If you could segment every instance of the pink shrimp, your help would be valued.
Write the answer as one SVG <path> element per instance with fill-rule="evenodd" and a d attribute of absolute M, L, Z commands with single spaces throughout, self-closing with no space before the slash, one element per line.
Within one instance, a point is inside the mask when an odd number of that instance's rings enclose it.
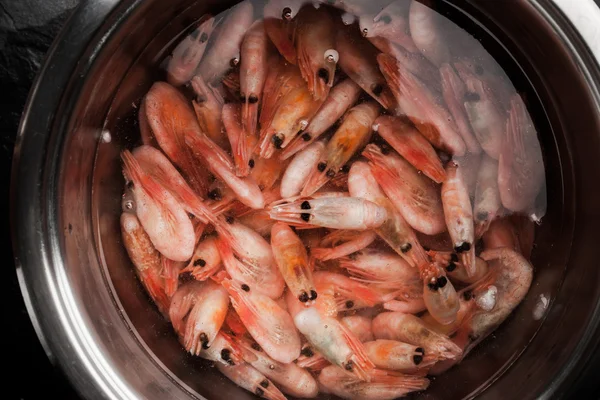
<path fill-rule="evenodd" d="M 449 252 L 441 251 L 428 251 L 428 255 L 436 265 L 444 269 L 452 281 L 457 281 L 463 283 L 475 283 L 484 277 L 488 271 L 488 266 L 486 262 L 479 257 L 475 257 L 475 262 L 474 266 L 475 274 L 471 276 L 468 275 L 464 266 L 460 261 L 456 253 L 448 251 Z"/>
<path fill-rule="evenodd" d="M 381 137 L 395 150 L 418 170 L 423 172 L 426 176 L 438 183 L 443 182 L 446 176 L 440 159 L 430 143 L 416 129 L 409 120 L 401 117 L 381 116 L 374 122 L 374 127 Z"/>
<path fill-rule="evenodd" d="M 315 100 L 325 100 L 333 84 L 336 67 L 339 59 L 339 55 L 335 48 L 335 26 L 332 17 L 327 10 L 322 8 L 318 10 L 309 5 L 300 9 L 297 18 L 297 25 L 295 34 L 298 66 L 304 79 L 308 83 L 308 88 Z"/>
<path fill-rule="evenodd" d="M 189 130 L 195 131 L 199 130 L 198 122 L 195 115 L 186 98 L 172 86 L 164 82 L 155 82 L 146 95 L 143 101 L 143 105 L 150 129 L 160 147 L 174 164 L 181 169 L 188 182 L 197 194 L 205 193 L 208 186 L 208 173 L 196 163 L 191 152 L 185 142 L 185 132 Z"/>
<path fill-rule="evenodd" d="M 197 74 L 201 75 L 208 84 L 213 83 L 221 79 L 230 67 L 238 64 L 240 60 L 240 47 L 245 33 L 249 28 L 253 21 L 253 4 L 247 0 L 234 6 L 220 23 L 210 47 L 203 57 L 197 70 Z"/>
<path fill-rule="evenodd" d="M 159 252 L 155 249 L 153 244 L 135 214 L 128 212 L 123 212 L 120 219 L 121 231 L 124 246 L 135 268 L 137 275 L 148 293 L 163 315 L 168 315 L 168 311 L 170 300 L 165 290 L 165 283 L 161 275 L 161 257 Z"/>
<path fill-rule="evenodd" d="M 155 247 L 161 254 L 174 261 L 186 261 L 192 255 L 195 243 L 195 233 L 190 219 L 181 204 L 151 176 L 144 173 L 134 157 L 126 150 L 122 155 L 124 166 L 124 174 L 129 181 L 128 186 L 132 191 L 136 207 L 136 213 L 142 226 Z"/>
<path fill-rule="evenodd" d="M 312 304 L 316 299 L 318 294 L 312 279 L 312 273 L 309 267 L 309 262 L 307 253 L 303 243 L 287 224 L 279 222 L 273 226 L 271 233 L 271 245 L 276 263 L 290 291 L 302 302 L 307 306 Z"/>
<path fill-rule="evenodd" d="M 240 86 L 241 99 L 243 103 L 242 112 L 242 126 L 245 132 L 251 136 L 255 136 L 258 120 L 258 109 L 260 100 L 262 96 L 265 81 L 268 70 L 267 66 L 269 45 L 263 22 L 257 21 L 250 27 L 243 40 L 241 47 Z"/>
<path fill-rule="evenodd" d="M 401 299 L 396 298 L 396 299 L 386 301 L 383 305 L 384 309 L 390 311 L 406 313 L 415 314 L 419 313 L 426 310 L 427 308 L 423 297 L 419 297 L 421 298 L 405 299 L 401 298 Z"/>
<path fill-rule="evenodd" d="M 426 5 L 418 1 L 411 1 L 409 13 L 409 25 L 412 39 L 417 48 L 434 64 L 438 66 L 451 60 L 451 50 L 446 39 L 448 32 L 448 20 Z"/>
<path fill-rule="evenodd" d="M 317 141 L 296 154 L 286 169 L 281 182 L 281 195 L 284 199 L 298 195 L 306 184 L 312 170 L 316 168 L 316 166 L 325 150 L 326 146 L 325 142 L 321 141 Z"/>
<path fill-rule="evenodd" d="M 490 224 L 499 214 L 502 206 L 498 186 L 498 163 L 490 157 L 484 155 L 481 161 L 476 185 L 474 203 L 474 209 L 475 237 L 480 239 L 485 232 L 489 228 Z"/>
<path fill-rule="evenodd" d="M 455 251 L 458 253 L 462 263 L 466 270 L 468 276 L 475 276 L 475 238 L 473 216 L 471 204 L 468 191 L 462 173 L 462 168 L 454 162 L 450 162 L 446 167 L 447 177 L 446 181 L 442 184 L 442 200 L 446 222 L 450 236 L 452 239 Z"/>
<path fill-rule="evenodd" d="M 244 363 L 242 350 L 238 345 L 236 339 L 227 334 L 222 331 L 220 331 L 216 336 L 211 345 L 208 349 L 202 349 L 198 356 L 214 362 L 218 365 L 227 366 L 234 366 Z"/>
<path fill-rule="evenodd" d="M 174 261 L 162 256 L 161 261 L 162 273 L 165 284 L 165 292 L 170 299 L 173 296 L 177 289 L 179 285 L 179 278 L 180 272 L 186 264 L 185 262 L 178 262 Z"/>
<path fill-rule="evenodd" d="M 351 158 L 356 153 L 368 142 L 372 134 L 372 126 L 377 117 L 379 116 L 380 110 L 377 104 L 373 102 L 367 102 L 356 106 L 349 110 L 338 129 L 328 143 L 325 151 L 319 162 L 312 172 L 305 187 L 301 192 L 303 196 L 310 195 L 315 192 L 336 175 L 339 171 Z"/>
<path fill-rule="evenodd" d="M 456 319 L 460 304 L 458 295 L 454 287 L 447 277 L 445 270 L 435 263 L 431 263 L 421 267 L 420 271 L 423 282 L 423 299 L 427 309 L 433 318 L 440 323 L 446 325 L 453 323 Z"/>
<path fill-rule="evenodd" d="M 413 230 L 382 192 L 368 164 L 364 162 L 358 161 L 353 164 L 350 170 L 348 182 L 348 187 L 352 196 L 369 200 L 385 208 L 387 212 L 388 218 L 380 227 L 375 229 L 376 233 L 398 254 L 404 258 L 411 266 L 416 267 L 427 262 L 427 258 L 424 250 L 418 241 Z"/>
<path fill-rule="evenodd" d="M 200 241 L 196 247 L 193 255 L 190 260 L 188 265 L 181 271 L 182 274 L 187 272 L 191 273 L 195 280 L 204 281 L 208 279 L 220 269 L 221 265 L 221 258 L 218 249 L 216 239 L 214 236 Z"/>
<path fill-rule="evenodd" d="M 371 360 L 375 364 L 376 368 L 399 371 L 407 373 L 411 373 L 431 366 L 439 360 L 436 356 L 426 353 L 424 348 L 394 340 L 380 339 L 364 343 L 365 349 Z"/>
<path fill-rule="evenodd" d="M 337 30 L 336 45 L 339 55 L 339 67 L 357 84 L 374 99 L 380 103 L 385 109 L 394 112 L 397 107 L 397 103 L 389 86 L 377 65 L 376 59 L 378 51 L 372 44 L 360 36 L 359 32 L 344 27 Z"/>
<path fill-rule="evenodd" d="M 238 221 L 242 224 L 253 230 L 264 237 L 270 236 L 272 227 L 278 222 L 271 219 L 267 210 L 257 210 L 251 213 L 248 213 L 238 218 Z"/>
<path fill-rule="evenodd" d="M 295 363 L 300 367 L 306 369 L 314 373 L 319 373 L 323 369 L 331 364 L 328 360 L 323 357 L 323 355 L 313 348 L 310 343 L 306 343 L 302 348 L 301 355 Z"/>
<path fill-rule="evenodd" d="M 247 362 L 280 387 L 283 392 L 292 396 L 302 398 L 314 398 L 318 393 L 318 386 L 316 381 L 309 372 L 294 363 L 290 363 L 284 364 L 273 359 L 263 352 L 258 349 L 246 340 L 242 339 L 239 344 L 248 355 Z"/>
<path fill-rule="evenodd" d="M 386 209 L 368 200 L 348 197 L 328 197 L 316 198 L 306 197 L 305 200 L 300 200 L 286 204 L 277 205 L 271 208 L 270 213 L 271 218 L 279 221 L 288 222 L 299 226 L 308 225 L 337 229 L 366 230 L 377 228 L 383 224 L 387 218 Z"/>
<path fill-rule="evenodd" d="M 224 105 L 222 113 L 223 120 L 223 124 L 226 130 L 232 150 L 236 173 L 237 176 L 242 177 L 248 176 L 250 172 L 250 158 L 253 150 L 256 144 L 256 138 L 247 134 L 240 124 L 242 106 L 232 103 Z"/>
<path fill-rule="evenodd" d="M 372 329 L 372 320 L 368 317 L 357 315 L 353 315 L 344 317 L 340 321 L 342 325 L 343 325 L 363 343 L 374 340 Z"/>
<path fill-rule="evenodd" d="M 311 144 L 339 120 L 348 109 L 356 103 L 362 89 L 350 79 L 345 79 L 334 86 L 325 100 L 323 104 L 311 120 L 309 124 L 300 135 L 293 139 L 291 143 L 282 151 L 281 158 L 286 159 L 309 146 Z"/>
<path fill-rule="evenodd" d="M 265 15 L 264 21 L 264 27 L 267 34 L 273 44 L 277 49 L 280 55 L 284 57 L 287 62 L 292 65 L 297 65 L 297 56 L 296 49 L 294 45 L 295 27 L 295 23 L 284 20 L 274 17 L 269 17 Z"/>
<path fill-rule="evenodd" d="M 410 35 L 408 18 L 410 2 L 405 0 L 396 0 L 379 12 L 374 18 L 374 22 L 370 28 L 366 28 L 361 31 L 364 37 L 370 38 L 375 37 L 380 37 L 389 40 L 402 47 L 411 53 L 415 53 L 419 51 L 415 45 Z"/>
<path fill-rule="evenodd" d="M 233 366 L 225 366 L 222 364 L 217 364 L 217 367 L 221 373 L 237 385 L 252 393 L 264 398 L 271 400 L 286 400 L 286 398 L 276 386 L 260 372 L 249 364 L 245 363 Z"/>
<path fill-rule="evenodd" d="M 440 359 L 445 358 L 454 359 L 459 358 L 463 351 L 446 336 L 438 333 L 430 329 L 417 317 L 413 315 L 396 312 L 386 312 L 380 314 L 373 319 L 373 331 L 377 339 L 397 340 L 424 348 L 425 353 Z"/>
<path fill-rule="evenodd" d="M 227 154 L 206 136 L 201 134 L 193 134 L 191 131 L 186 137 L 186 142 L 190 147 L 195 157 L 200 161 L 215 175 L 222 179 L 227 185 L 237 196 L 240 201 L 251 208 L 260 209 L 264 207 L 264 199 L 260 190 L 254 182 L 245 178 L 240 178 L 235 175 L 233 162 Z"/>
<path fill-rule="evenodd" d="M 392 203 L 409 224 L 415 229 L 421 232 L 432 235 L 445 231 L 442 203 L 439 193 L 439 187 L 428 178 L 420 174 L 405 160 L 393 152 L 383 151 L 374 144 L 369 144 L 362 154 L 368 159 L 373 175 Z"/>
<path fill-rule="evenodd" d="M 167 79 L 169 83 L 175 86 L 179 86 L 188 82 L 194 75 L 196 69 L 205 51 L 209 39 L 214 27 L 214 16 L 206 15 L 196 22 L 197 27 L 177 45 L 172 54 L 167 66 Z"/>
<path fill-rule="evenodd" d="M 366 248 L 376 240 L 377 236 L 376 232 L 372 231 L 351 231 L 337 230 L 325 236 L 319 245 L 323 247 L 316 247 L 311 250 L 311 255 L 317 259 L 322 261 L 326 261 L 336 259 L 347 256 Z"/>
<path fill-rule="evenodd" d="M 401 110 L 414 124 L 421 133 L 437 148 L 458 156 L 465 154 L 465 145 L 461 135 L 457 132 L 457 128 L 448 110 L 444 108 L 439 99 L 416 77 L 405 67 L 391 56 L 386 54 L 379 54 L 377 58 L 381 70 L 389 84 Z"/>
<path fill-rule="evenodd" d="M 169 310 L 169 315 L 174 328 L 181 338 L 183 346 L 192 354 L 199 355 L 202 350 L 210 347 L 220 329 L 225 319 L 229 305 L 229 298 L 226 290 L 221 286 L 210 281 L 204 282 L 190 282 L 180 287 L 172 298 Z"/>
<path fill-rule="evenodd" d="M 224 100 L 222 96 L 218 91 L 206 84 L 201 76 L 195 75 L 191 81 L 191 85 L 196 95 L 196 99 L 192 103 L 201 131 L 206 134 L 209 138 L 221 147 L 226 149 L 228 148 L 227 137 L 223 133 L 222 108 L 223 110 Z"/>
<path fill-rule="evenodd" d="M 330 297 L 327 301 L 317 301 L 316 307 L 322 315 L 332 316 L 336 316 L 339 311 L 368 307 L 371 307 L 382 302 L 383 298 L 381 292 L 365 283 L 359 282 L 344 275 L 336 273 L 323 271 L 318 271 L 313 274 L 314 281 L 321 298 Z"/>
<path fill-rule="evenodd" d="M 498 172 L 498 185 L 502 204 L 508 209 L 516 212 L 539 213 L 535 208 L 535 201 L 544 184 L 545 176 L 543 158 L 535 127 L 523 101 L 520 96 L 516 94 L 511 99 L 510 117 L 506 125 L 506 130 L 500 153 Z M 534 215 L 534 219 L 539 219 L 544 215 Z"/>
<path fill-rule="evenodd" d="M 408 393 L 425 390 L 429 385 L 429 380 L 425 377 L 403 374 L 398 372 L 374 369 L 369 372 L 367 380 L 360 380 L 355 377 L 350 375 L 341 368 L 334 366 L 330 366 L 323 369 L 319 375 L 319 384 L 327 391 L 343 399 L 362 400 L 393 400 L 404 396 Z"/>
<path fill-rule="evenodd" d="M 247 284 L 235 282 L 229 279 L 223 279 L 222 284 L 228 291 L 234 308 L 247 329 L 254 339 L 269 356 L 275 360 L 284 363 L 289 363 L 297 359 L 300 354 L 301 346 L 300 338 L 288 311 L 283 309 L 272 299 L 259 293 L 255 287 L 250 288 Z"/>

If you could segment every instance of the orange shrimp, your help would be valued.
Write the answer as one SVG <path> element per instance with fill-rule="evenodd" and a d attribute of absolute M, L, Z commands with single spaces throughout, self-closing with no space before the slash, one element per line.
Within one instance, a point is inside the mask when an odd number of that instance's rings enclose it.
<path fill-rule="evenodd" d="M 369 144 L 362 153 L 369 161 L 372 173 L 380 187 L 387 195 L 389 199 L 408 223 L 416 230 L 431 235 L 443 232 L 446 228 L 444 220 L 442 203 L 439 193 L 439 187 L 433 181 L 419 173 L 411 164 L 396 154 L 385 149 L 380 149 L 374 144 Z"/>
<path fill-rule="evenodd" d="M 234 366 L 244 363 L 242 350 L 238 345 L 236 339 L 227 334 L 222 331 L 220 331 L 216 336 L 211 345 L 208 349 L 202 349 L 198 356 L 214 362 L 218 365 L 227 366 Z"/>
<path fill-rule="evenodd" d="M 247 135 L 255 136 L 258 122 L 258 111 L 259 103 L 261 99 L 268 69 L 267 63 L 268 59 L 269 42 L 262 22 L 257 21 L 250 27 L 243 40 L 241 47 L 240 86 L 240 93 L 243 104 L 242 111 L 242 126 Z"/>
<path fill-rule="evenodd" d="M 316 167 L 312 171 L 307 183 L 301 193 L 304 196 L 313 194 L 326 183 L 334 177 L 339 171 L 351 158 L 357 152 L 368 142 L 372 134 L 372 126 L 380 112 L 379 106 L 373 102 L 367 102 L 356 106 L 349 110 L 335 133 L 328 143 L 325 151 Z"/>
<path fill-rule="evenodd" d="M 164 82 L 155 82 L 146 95 L 143 101 L 143 105 L 151 131 L 160 147 L 174 164 L 181 170 L 192 188 L 197 194 L 206 193 L 208 185 L 208 172 L 199 166 L 185 142 L 185 132 L 189 130 L 199 131 L 198 121 L 186 98 L 172 86 Z"/>
<path fill-rule="evenodd" d="M 385 116 L 381 116 L 374 122 L 374 128 L 384 140 L 405 159 L 413 165 L 417 170 L 421 171 L 435 182 L 440 183 L 444 181 L 446 176 L 441 161 L 432 146 L 416 129 L 408 119 L 400 117 Z"/>
<path fill-rule="evenodd" d="M 286 400 L 286 398 L 276 386 L 260 372 L 249 364 L 245 363 L 233 366 L 225 366 L 222 364 L 217 364 L 217 367 L 221 373 L 237 385 L 252 393 L 264 398 L 271 400 Z"/>
<path fill-rule="evenodd" d="M 265 204 L 268 204 L 274 200 L 274 195 L 278 200 L 281 192 L 279 187 L 276 184 L 280 179 L 288 167 L 290 161 L 282 161 L 275 157 L 267 159 L 259 158 L 255 161 L 251 171 L 250 176 L 258 185 L 263 192 L 265 199 Z"/>
<path fill-rule="evenodd" d="M 189 272 L 191 273 L 195 280 L 204 281 L 208 279 L 216 273 L 221 268 L 221 259 L 217 245 L 217 239 L 214 237 L 209 237 L 199 242 L 195 249 L 194 253 L 186 267 L 181 272 L 181 274 Z"/>
<path fill-rule="evenodd" d="M 322 246 L 311 249 L 311 255 L 317 259 L 322 261 L 326 261 L 336 259 L 347 256 L 366 248 L 377 239 L 377 233 L 373 231 L 354 231 L 336 230 L 324 237 L 319 245 Z"/>
<path fill-rule="evenodd" d="M 475 227 L 475 237 L 480 239 L 489 227 L 491 222 L 499 215 L 502 206 L 498 186 L 498 162 L 484 154 L 481 161 L 476 185 L 473 211 Z"/>
<path fill-rule="evenodd" d="M 243 1 L 232 8 L 221 22 L 218 30 L 215 34 L 210 47 L 203 57 L 197 70 L 197 74 L 201 75 L 206 82 L 210 84 L 214 83 L 221 79 L 230 67 L 238 64 L 240 60 L 240 48 L 244 35 L 251 25 L 253 21 L 253 6 L 251 2 L 247 1 Z"/>
<path fill-rule="evenodd" d="M 446 167 L 447 177 L 446 181 L 442 184 L 442 200 L 445 218 L 449 233 L 454 245 L 454 250 L 458 253 L 462 263 L 466 270 L 468 276 L 472 276 L 476 274 L 475 265 L 475 238 L 473 216 L 471 204 L 468 191 L 462 173 L 462 168 L 454 162 L 450 162 Z"/>
<path fill-rule="evenodd" d="M 322 315 L 336 317 L 339 311 L 369 307 L 374 306 L 383 302 L 383 296 L 377 289 L 372 287 L 367 283 L 359 282 L 344 275 L 338 273 L 322 271 L 318 271 L 313 274 L 314 281 L 321 298 L 330 297 L 327 301 L 317 301 L 316 307 Z"/>
<path fill-rule="evenodd" d="M 123 212 L 120 219 L 121 231 L 124 246 L 135 268 L 137 275 L 148 293 L 163 315 L 167 316 L 170 302 L 169 296 L 165 293 L 165 283 L 161 275 L 161 257 L 159 252 L 155 248 L 149 237 L 143 228 L 135 214 L 128 212 Z"/>
<path fill-rule="evenodd" d="M 197 27 L 179 43 L 173 51 L 167 66 L 167 81 L 174 86 L 179 86 L 188 82 L 194 75 L 195 71 L 203 56 L 209 39 L 214 27 L 214 17 L 209 15 L 205 15 L 196 22 Z"/>
<path fill-rule="evenodd" d="M 517 212 L 525 212 L 531 215 L 533 219 L 538 220 L 542 217 L 545 210 L 540 210 L 540 205 L 536 205 L 536 198 L 543 188 L 545 181 L 545 175 L 543 158 L 535 127 L 523 101 L 519 95 L 515 94 L 511 100 L 510 116 L 506 126 L 506 130 L 500 153 L 498 172 L 498 185 L 502 203 L 507 209 Z M 544 209 L 545 207 L 545 192 L 544 197 Z"/>
<path fill-rule="evenodd" d="M 301 135 L 296 137 L 292 141 L 281 153 L 281 158 L 286 159 L 309 146 L 338 121 L 349 108 L 356 103 L 362 89 L 350 79 L 345 79 L 336 84 L 329 93 L 329 95 L 324 102 Z"/>
<path fill-rule="evenodd" d="M 368 342 L 374 340 L 372 329 L 372 320 L 368 317 L 357 315 L 353 315 L 344 317 L 340 320 L 341 324 L 345 326 L 349 330 L 363 343 Z"/>
<path fill-rule="evenodd" d="M 374 18 L 374 22 L 371 27 L 362 29 L 363 36 L 368 38 L 375 37 L 380 37 L 391 41 L 396 44 L 401 46 L 409 52 L 414 53 L 419 51 L 412 39 L 410 34 L 408 17 L 410 5 L 410 2 L 403 0 L 396 0 L 380 11 Z"/>
<path fill-rule="evenodd" d="M 223 120 L 223 124 L 226 130 L 232 150 L 235 167 L 237 176 L 241 177 L 245 177 L 249 175 L 252 163 L 250 160 L 251 155 L 256 143 L 256 137 L 247 134 L 240 124 L 241 112 L 243 105 L 231 103 L 224 105 L 222 114 Z"/>
<path fill-rule="evenodd" d="M 388 370 L 394 370 L 409 373 L 416 372 L 424 368 L 430 367 L 439 360 L 436 356 L 426 353 L 424 348 L 399 341 L 393 340 L 378 339 L 364 344 L 366 352 L 377 368 Z"/>
<path fill-rule="evenodd" d="M 283 309 L 272 299 L 259 293 L 255 287 L 251 288 L 246 284 L 235 282 L 229 279 L 224 279 L 221 283 L 228 291 L 234 308 L 250 334 L 266 353 L 275 360 L 284 363 L 289 363 L 297 359 L 300 354 L 301 346 L 300 338 L 293 321 L 287 311 Z"/>
<path fill-rule="evenodd" d="M 221 94 L 212 87 L 206 84 L 201 76 L 197 75 L 192 78 L 191 85 L 196 95 L 196 99 L 192 103 L 201 131 L 205 133 L 209 138 L 221 147 L 227 149 L 228 145 L 226 135 L 223 134 L 222 109 L 224 104 L 224 100 Z"/>
<path fill-rule="evenodd" d="M 295 22 L 291 22 L 286 20 L 283 20 L 279 17 L 270 17 L 266 15 L 263 21 L 265 30 L 269 38 L 278 51 L 280 55 L 284 57 L 287 62 L 292 65 L 297 65 L 297 56 L 296 49 L 294 45 L 295 27 L 296 27 Z"/>
<path fill-rule="evenodd" d="M 309 267 L 309 262 L 307 253 L 303 243 L 288 225 L 278 222 L 273 227 L 271 231 L 271 245 L 275 260 L 284 279 L 290 291 L 303 303 L 308 306 L 312 304 L 317 298 L 318 294 L 312 279 L 312 273 Z"/>
<path fill-rule="evenodd" d="M 331 393 L 344 399 L 361 400 L 393 400 L 404 396 L 408 393 L 425 390 L 429 385 L 429 380 L 424 377 L 404 374 L 397 372 L 378 369 L 374 369 L 369 372 L 366 380 L 360 380 L 355 377 L 350 375 L 341 368 L 334 366 L 330 366 L 323 369 L 319 375 L 319 383 L 322 388 Z"/>
<path fill-rule="evenodd" d="M 465 145 L 461 135 L 457 132 L 457 128 L 448 110 L 442 105 L 440 100 L 430 91 L 424 83 L 399 62 L 390 55 L 381 53 L 377 57 L 380 69 L 388 82 L 401 110 L 414 124 L 417 128 L 435 147 L 461 157 L 465 152 Z"/>
<path fill-rule="evenodd" d="M 317 10 L 314 6 L 308 5 L 300 9 L 297 18 L 297 25 L 295 34 L 298 66 L 304 79 L 308 83 L 308 88 L 315 100 L 325 100 L 333 84 L 336 67 L 340 56 L 335 48 L 335 27 L 333 19 L 328 10 L 321 8 Z"/>
<path fill-rule="evenodd" d="M 179 278 L 180 272 L 186 264 L 185 262 L 177 262 L 169 259 L 161 255 L 161 260 L 162 274 L 165 284 L 165 292 L 170 299 L 176 291 L 179 285 Z"/>
<path fill-rule="evenodd" d="M 359 35 L 358 30 L 343 28 L 338 29 L 336 39 L 336 46 L 339 53 L 339 67 L 357 84 L 374 99 L 380 103 L 385 109 L 394 112 L 397 107 L 397 103 L 389 86 L 377 65 L 376 59 L 378 51 L 373 45 Z"/>

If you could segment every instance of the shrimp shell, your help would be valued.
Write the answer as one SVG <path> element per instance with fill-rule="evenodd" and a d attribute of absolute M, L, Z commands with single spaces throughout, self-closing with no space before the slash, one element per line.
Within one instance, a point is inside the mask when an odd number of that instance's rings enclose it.
<path fill-rule="evenodd" d="M 225 366 L 219 363 L 217 367 L 219 371 L 237 385 L 252 393 L 270 400 L 286 400 L 286 398 L 274 384 L 256 369 L 249 364 L 245 363 L 233 366 Z"/>

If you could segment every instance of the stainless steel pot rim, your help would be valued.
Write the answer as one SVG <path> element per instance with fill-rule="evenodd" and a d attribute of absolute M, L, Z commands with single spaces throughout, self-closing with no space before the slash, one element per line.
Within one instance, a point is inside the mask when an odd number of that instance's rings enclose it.
<path fill-rule="evenodd" d="M 57 129 L 54 118 L 57 114 L 59 102 L 52 99 L 63 98 L 67 90 L 76 95 L 84 75 L 74 78 L 72 74 L 76 67 L 83 72 L 90 70 L 97 55 L 115 28 L 103 32 L 103 37 L 97 37 L 97 33 L 110 15 L 114 27 L 124 20 L 135 10 L 142 0 L 121 1 L 117 0 L 83 0 L 57 38 L 33 87 L 22 120 L 15 148 L 11 185 L 11 228 L 18 279 L 28 311 L 39 338 L 51 360 L 61 365 L 78 364 L 78 368 L 65 368 L 70 379 L 84 396 L 91 398 L 137 399 L 137 395 L 129 384 L 111 370 L 110 362 L 95 342 L 82 317 L 81 311 L 72 294 L 57 241 L 55 200 L 57 176 L 55 168 L 60 147 L 61 138 L 50 137 L 49 133 Z M 596 102 L 596 108 L 600 110 L 600 65 L 600 10 L 592 0 L 530 0 L 530 2 L 553 28 L 571 52 L 591 90 Z M 555 378 L 553 384 L 541 397 L 548 398 L 565 380 L 572 364 Z M 94 43 L 90 58 L 81 66 L 79 56 L 89 49 L 90 43 Z M 581 351 L 597 327 L 593 326 L 577 350 Z M 32 136 L 38 136 L 37 142 L 24 139 Z M 568 25 L 561 24 L 560 20 L 568 21 Z M 57 107 L 48 108 L 47 103 Z"/>

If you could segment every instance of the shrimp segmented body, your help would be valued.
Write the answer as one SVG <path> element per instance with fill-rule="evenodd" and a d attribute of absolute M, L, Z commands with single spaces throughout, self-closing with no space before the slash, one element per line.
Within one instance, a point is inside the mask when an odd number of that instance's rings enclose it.
<path fill-rule="evenodd" d="M 442 203 L 439 193 L 439 188 L 428 178 L 422 175 L 407 161 L 393 152 L 386 154 L 374 144 L 369 144 L 362 154 L 368 159 L 373 175 L 390 200 L 409 224 L 418 231 L 431 235 L 443 232 L 445 228 Z"/>
<path fill-rule="evenodd" d="M 234 366 L 244 363 L 242 350 L 238 345 L 236 340 L 231 336 L 221 331 L 216 336 L 211 345 L 208 349 L 202 349 L 198 356 L 224 366 Z"/>
<path fill-rule="evenodd" d="M 270 211 L 271 218 L 279 221 L 288 222 L 299 226 L 308 225 L 336 229 L 367 230 L 379 227 L 387 220 L 387 209 L 367 200 L 349 197 L 326 197 L 316 198 L 306 197 L 304 200 L 273 206 Z"/>
<path fill-rule="evenodd" d="M 301 346 L 300 338 L 290 314 L 279 306 L 274 300 L 261 294 L 254 288 L 250 288 L 247 284 L 235 282 L 229 279 L 224 279 L 221 283 L 228 291 L 234 308 L 250 334 L 253 338 L 270 357 L 277 361 L 284 363 L 289 363 L 297 359 L 300 354 Z"/>
<path fill-rule="evenodd" d="M 273 227 L 271 233 L 271 244 L 275 260 L 284 279 L 289 289 L 300 301 L 307 305 L 312 304 L 317 297 L 317 292 L 314 284 L 312 280 L 312 273 L 309 267 L 309 259 L 305 248 L 301 240 L 292 230 L 288 225 L 278 222 Z"/>
<path fill-rule="evenodd" d="M 282 178 L 281 185 L 281 195 L 284 199 L 298 195 L 306 184 L 313 169 L 315 168 L 326 148 L 326 143 L 322 141 L 318 141 L 298 152 L 289 164 Z"/>
<path fill-rule="evenodd" d="M 424 348 L 394 340 L 380 339 L 364 343 L 365 349 L 371 360 L 377 368 L 388 370 L 393 370 L 410 373 L 430 366 L 437 362 L 437 358 L 426 353 Z"/>
<path fill-rule="evenodd" d="M 326 261 L 339 258 L 350 255 L 367 247 L 376 240 L 377 236 L 376 232 L 372 231 L 349 231 L 339 230 L 331 233 L 324 237 L 319 246 L 333 246 L 331 247 L 315 247 L 311 249 L 311 256 L 322 261 Z"/>
<path fill-rule="evenodd" d="M 425 377 L 403 374 L 398 372 L 375 369 L 369 372 L 367 381 L 358 379 L 337 366 L 330 366 L 323 369 L 319 376 L 319 382 L 321 386 L 329 392 L 344 399 L 353 400 L 393 400 L 404 396 L 409 393 L 424 390 L 429 386 L 429 380 Z"/>
<path fill-rule="evenodd" d="M 448 110 L 441 104 L 441 100 L 436 97 L 418 78 L 399 62 L 390 55 L 381 53 L 376 57 L 382 72 L 388 82 L 402 112 L 412 121 L 417 128 L 430 142 L 435 147 L 461 157 L 465 152 L 465 144 Z"/>
<path fill-rule="evenodd" d="M 207 85 L 201 76 L 195 75 L 191 81 L 191 85 L 193 90 L 196 95 L 196 99 L 192 103 L 201 131 L 206 134 L 209 138 L 221 147 L 227 148 L 227 137 L 223 133 L 222 108 L 223 110 L 224 100 L 221 94 L 211 86 Z"/>
<path fill-rule="evenodd" d="M 490 223 L 497 217 L 502 207 L 498 185 L 498 162 L 487 156 L 483 156 L 480 165 L 475 192 L 474 207 L 473 214 L 474 212 L 475 234 L 476 238 L 481 238 L 482 236 L 489 227 Z"/>
<path fill-rule="evenodd" d="M 445 172 L 441 162 L 435 151 L 431 145 L 416 129 L 410 122 L 403 118 L 387 116 L 381 116 L 375 121 L 374 126 L 381 137 L 395 150 L 418 170 L 423 172 L 426 176 L 438 183 L 444 182 L 445 177 Z"/>
<path fill-rule="evenodd" d="M 450 162 L 446 167 L 447 177 L 446 181 L 442 184 L 442 200 L 448 231 L 453 242 L 454 250 L 458 253 L 462 263 L 469 277 L 475 275 L 475 250 L 474 241 L 475 235 L 472 209 L 468 191 L 462 173 L 462 168 L 454 162 Z"/>
<path fill-rule="evenodd" d="M 225 104 L 222 111 L 223 124 L 227 133 L 232 150 L 236 173 L 237 176 L 242 177 L 248 176 L 250 172 L 250 158 L 253 150 L 256 144 L 256 137 L 247 134 L 239 123 L 241 116 L 241 109 L 240 105 L 230 104 Z"/>
<path fill-rule="evenodd" d="M 324 102 L 301 135 L 296 137 L 292 141 L 281 153 L 281 158 L 286 159 L 312 144 L 318 138 L 325 132 L 357 101 L 361 91 L 360 87 L 350 79 L 345 79 L 337 84 L 332 88 Z"/>
<path fill-rule="evenodd" d="M 217 245 L 216 238 L 211 237 L 201 241 L 200 241 L 196 247 L 193 255 L 190 260 L 188 265 L 181 271 L 182 273 L 189 272 L 191 273 L 195 280 L 204 281 L 208 279 L 220 269 L 221 265 L 221 259 Z"/>
<path fill-rule="evenodd" d="M 372 133 L 372 126 L 380 112 L 379 106 L 373 102 L 367 102 L 356 106 L 349 110 L 338 129 L 328 143 L 325 151 L 319 162 L 312 172 L 305 187 L 301 192 L 303 196 L 310 195 L 315 192 L 331 179 L 334 178 L 341 168 L 350 160 L 352 156 L 364 146 L 370 140 Z"/>
<path fill-rule="evenodd" d="M 286 398 L 276 386 L 267 378 L 250 364 L 243 363 L 235 366 L 225 366 L 222 364 L 216 364 L 219 371 L 237 385 L 258 396 L 271 400 L 285 400 Z"/>
<path fill-rule="evenodd" d="M 374 336 L 372 330 L 372 320 L 368 317 L 356 315 L 352 315 L 350 316 L 344 317 L 339 321 L 347 328 L 363 343 L 374 340 Z"/>
<path fill-rule="evenodd" d="M 328 296 L 327 301 L 318 301 L 315 307 L 324 315 L 336 316 L 338 311 L 352 309 L 368 307 L 374 306 L 382 301 L 382 296 L 380 292 L 364 283 L 359 282 L 344 275 L 336 273 L 323 271 L 318 271 L 314 273 L 314 281 L 321 298 Z"/>

